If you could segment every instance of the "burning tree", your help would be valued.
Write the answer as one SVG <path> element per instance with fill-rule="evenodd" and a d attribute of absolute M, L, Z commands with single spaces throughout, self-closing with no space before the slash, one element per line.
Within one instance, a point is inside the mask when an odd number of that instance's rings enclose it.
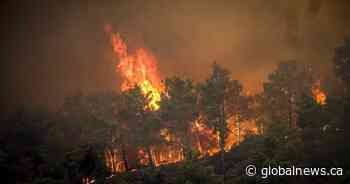
<path fill-rule="evenodd" d="M 273 73 L 268 76 L 268 82 L 264 83 L 264 91 L 262 95 L 263 100 L 262 101 L 265 111 L 265 119 L 264 121 L 268 122 L 272 121 L 279 122 L 288 122 L 290 127 L 297 127 L 296 103 L 304 93 L 312 97 L 311 93 L 316 80 L 310 66 L 302 65 L 298 65 L 295 61 L 281 62 Z"/>
<path fill-rule="evenodd" d="M 137 147 L 141 149 L 145 149 L 147 154 L 148 161 L 148 165 L 154 168 L 155 164 L 154 160 L 152 157 L 151 146 L 160 143 L 161 137 L 159 133 L 160 131 L 160 121 L 159 116 L 157 111 L 150 110 L 152 107 L 148 105 L 149 103 L 149 98 L 143 95 L 141 89 L 138 87 L 136 87 L 122 93 L 122 95 L 125 107 L 123 110 L 118 113 L 119 118 L 127 122 L 127 127 L 131 143 Z"/>
<path fill-rule="evenodd" d="M 159 110 L 159 105 L 158 103 L 161 99 L 161 93 L 164 88 L 159 76 L 155 57 L 149 52 L 144 48 L 139 48 L 132 54 L 129 53 L 127 45 L 118 33 L 112 33 L 110 27 L 106 30 L 110 35 L 110 40 L 113 47 L 113 50 L 119 60 L 117 67 L 117 71 L 119 75 L 123 78 L 123 82 L 121 88 L 122 92 L 133 88 L 136 86 L 138 86 L 145 97 L 146 95 L 149 101 L 148 106 L 153 110 Z"/>
<path fill-rule="evenodd" d="M 192 159 L 192 147 L 191 140 L 192 134 L 191 130 L 193 123 L 198 116 L 197 103 L 197 94 L 194 85 L 192 81 L 175 77 L 165 80 L 165 94 L 161 101 L 161 105 L 162 119 L 167 122 L 166 126 L 175 137 L 179 139 L 179 143 L 185 153 L 186 159 Z"/>
<path fill-rule="evenodd" d="M 245 117 L 243 105 L 247 109 L 247 101 L 242 100 L 242 88 L 238 81 L 234 81 L 228 78 L 228 73 L 216 65 L 212 79 L 214 85 L 214 92 L 221 91 L 220 84 L 216 82 L 214 78 L 218 76 L 223 76 L 224 83 L 228 82 L 229 85 L 223 89 L 225 91 L 225 121 L 229 119 L 235 123 L 235 126 L 225 126 L 222 132 L 220 126 L 205 126 L 202 122 L 199 124 L 201 117 L 207 117 L 205 109 L 202 116 L 198 116 L 198 95 L 196 89 L 192 81 L 178 78 L 170 78 L 163 83 L 160 79 L 158 72 L 156 59 L 147 49 L 141 48 L 137 49 L 133 52 L 130 52 L 126 44 L 118 33 L 112 33 L 110 25 L 106 30 L 110 35 L 110 39 L 114 52 L 118 59 L 117 72 L 123 79 L 121 87 L 122 95 L 121 111 L 118 112 L 118 123 L 124 128 L 119 128 L 123 133 L 127 132 L 128 135 L 146 135 L 139 140 L 134 137 L 129 142 L 139 146 L 138 153 L 139 157 L 146 158 L 139 161 L 143 164 L 158 165 L 167 163 L 171 163 L 183 160 L 185 155 L 187 159 L 191 159 L 193 155 L 194 142 L 201 155 L 209 153 L 211 156 L 219 151 L 217 144 L 218 136 L 221 131 L 222 149 L 229 150 L 235 141 L 231 137 L 227 137 L 226 130 L 230 130 L 230 134 L 234 133 L 234 127 L 237 127 L 237 139 L 240 143 L 241 131 L 240 124 Z M 123 142 L 121 147 L 125 168 L 129 167 L 128 166 Z M 201 144 L 202 137 L 198 135 L 204 135 L 208 144 L 203 148 Z M 158 141 L 162 141 L 168 144 L 154 144 Z M 203 90 L 205 95 L 212 92 Z M 203 100 L 204 106 L 208 105 L 206 100 Z M 196 134 L 196 140 L 191 139 Z M 119 139 L 125 141 L 122 135 Z M 230 143 L 225 145 L 225 139 Z M 209 100 L 214 93 L 208 96 Z M 145 124 L 137 124 L 137 122 L 142 122 Z M 160 135 L 163 139 L 158 139 Z"/>
<path fill-rule="evenodd" d="M 161 93 L 164 92 L 164 86 L 160 78 L 158 71 L 156 58 L 145 48 L 139 48 L 132 52 L 129 51 L 127 45 L 118 33 L 113 33 L 111 26 L 106 26 L 106 31 L 110 36 L 110 40 L 113 47 L 113 50 L 118 59 L 119 63 L 117 65 L 117 73 L 122 77 L 123 81 L 121 87 L 121 91 L 128 93 L 134 90 L 135 87 L 139 89 L 141 93 L 147 102 L 143 107 L 144 112 L 139 109 L 140 115 L 142 115 L 143 120 L 153 119 L 155 121 L 157 120 L 159 112 L 157 112 L 160 108 L 159 102 L 161 101 Z M 182 152 L 175 150 L 169 150 L 169 147 L 161 145 L 164 149 L 159 150 L 159 146 L 153 146 L 152 147 L 146 146 L 146 155 L 143 149 L 139 150 L 139 154 L 148 157 L 148 161 L 140 160 L 144 164 L 148 163 L 152 165 L 152 152 L 154 158 L 153 162 L 158 165 L 164 162 L 175 162 L 183 159 Z M 164 137 L 165 129 L 161 130 L 163 131 L 154 132 L 155 137 L 160 135 L 166 139 L 167 135 Z M 148 130 L 147 126 L 153 126 L 151 125 L 146 125 L 145 130 Z M 142 126 L 136 128 L 142 129 Z M 125 110 L 130 112 L 130 109 Z M 131 126 L 132 123 L 129 125 L 125 127 Z M 123 106 L 129 105 L 127 104 Z"/>
<path fill-rule="evenodd" d="M 228 124 L 228 120 L 234 117 L 235 122 L 238 123 L 238 127 L 240 126 L 239 123 L 243 117 L 240 112 L 243 108 L 242 103 L 243 99 L 242 90 L 242 85 L 236 80 L 232 80 L 230 77 L 230 73 L 217 64 L 215 63 L 213 66 L 212 74 L 206 81 L 204 84 L 200 85 L 200 105 L 201 113 L 203 113 L 205 122 L 208 126 L 213 128 L 214 131 L 218 133 L 219 144 L 220 150 L 220 158 L 221 172 L 224 173 L 224 163 L 225 141 L 229 133 Z"/>

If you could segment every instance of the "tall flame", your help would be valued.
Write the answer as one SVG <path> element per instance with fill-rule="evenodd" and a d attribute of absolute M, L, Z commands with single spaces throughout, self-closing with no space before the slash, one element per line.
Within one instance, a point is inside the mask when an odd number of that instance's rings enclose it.
<path fill-rule="evenodd" d="M 159 76 L 157 65 L 157 62 L 154 56 L 144 48 L 138 48 L 134 53 L 130 54 L 127 46 L 121 37 L 119 33 L 113 33 L 110 25 L 106 25 L 105 30 L 110 36 L 110 40 L 115 54 L 119 60 L 117 67 L 117 73 L 122 77 L 123 81 L 120 90 L 125 91 L 136 86 L 140 87 L 143 95 L 147 97 L 149 101 L 148 108 L 152 110 L 158 110 L 160 107 L 158 103 L 161 99 L 161 94 L 164 90 L 164 87 Z M 137 154 L 142 165 L 148 165 L 148 157 L 151 156 L 157 166 L 164 164 L 176 162 L 183 160 L 183 153 L 181 149 L 166 145 L 157 145 L 151 147 L 151 155 L 147 155 L 143 148 L 139 149 Z M 117 172 L 124 171 L 125 169 L 118 150 L 106 150 L 105 155 L 107 167 L 111 169 L 112 172 Z M 165 129 L 160 133 L 166 141 L 170 141 L 170 136 Z"/>
<path fill-rule="evenodd" d="M 158 110 L 159 108 L 158 102 L 161 100 L 161 93 L 164 89 L 164 87 L 159 76 L 158 68 L 156 64 L 157 62 L 154 56 L 144 48 L 138 48 L 135 53 L 131 54 L 128 53 L 128 48 L 126 44 L 122 39 L 119 33 L 113 33 L 109 27 L 106 31 L 110 34 L 111 39 L 111 43 L 113 47 L 113 50 L 119 60 L 119 64 L 117 66 L 117 71 L 123 79 L 121 90 L 124 91 L 132 88 L 136 86 L 140 87 L 144 95 L 148 97 L 149 101 L 148 107 L 153 110 Z"/>
<path fill-rule="evenodd" d="M 107 25 L 105 28 L 107 33 L 110 34 L 110 40 L 113 47 L 113 50 L 119 61 L 117 65 L 117 73 L 122 77 L 123 81 L 121 86 L 121 90 L 124 91 L 137 86 L 141 88 L 142 92 L 149 100 L 148 108 L 152 110 L 157 110 L 161 107 L 157 103 L 161 101 L 161 94 L 164 90 L 164 87 L 160 79 L 157 66 L 157 62 L 154 56 L 144 48 L 140 48 L 131 54 L 128 51 L 128 47 L 121 37 L 119 33 L 113 33 L 111 26 Z M 160 134 L 168 144 L 162 145 L 155 145 L 151 146 L 151 155 L 147 154 L 144 148 L 139 148 L 137 152 L 137 156 L 140 164 L 144 165 L 148 164 L 150 155 L 156 166 L 177 162 L 184 160 L 184 150 L 177 144 L 170 144 L 174 142 L 178 143 L 181 138 L 173 136 L 167 129 L 163 129 Z M 192 135 L 194 139 L 193 145 L 200 153 L 199 157 L 210 156 L 220 152 L 219 143 L 219 134 L 211 128 L 207 127 L 204 123 L 200 122 L 198 118 L 193 124 L 192 131 Z M 105 155 L 107 167 L 113 172 L 118 172 L 125 171 L 124 163 L 122 160 L 120 150 L 115 149 L 105 150 Z M 225 141 L 225 151 L 227 151 L 237 144 L 237 137 L 234 133 L 237 129 L 234 122 L 228 123 L 229 134 Z M 244 123 L 240 130 L 248 130 L 256 134 L 256 127 L 254 121 L 253 124 Z M 246 135 L 242 132 L 242 139 Z"/>
<path fill-rule="evenodd" d="M 196 135 L 196 142 L 195 146 L 199 152 L 201 158 L 207 155 L 212 156 L 220 151 L 219 142 L 219 133 L 214 131 L 214 129 L 207 126 L 203 123 L 197 120 L 193 123 L 192 133 Z M 247 135 L 252 134 L 258 134 L 258 130 L 254 121 L 246 121 L 241 123 L 240 128 L 240 134 L 238 134 L 238 129 L 236 123 L 231 119 L 228 120 L 227 129 L 228 129 L 227 136 L 225 140 L 224 149 L 226 152 L 238 145 L 238 135 L 242 141 Z"/>
<path fill-rule="evenodd" d="M 314 85 L 311 90 L 313 95 L 313 97 L 318 104 L 321 105 L 325 105 L 326 103 L 327 95 L 326 97 L 325 91 L 324 93 L 321 89 L 321 83 L 319 79 Z"/>

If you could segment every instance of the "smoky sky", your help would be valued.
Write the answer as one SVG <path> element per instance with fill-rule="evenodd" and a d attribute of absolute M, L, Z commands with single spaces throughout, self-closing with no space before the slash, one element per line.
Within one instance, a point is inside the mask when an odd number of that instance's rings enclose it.
<path fill-rule="evenodd" d="M 112 52 L 108 36 L 103 29 L 105 24 L 112 24 L 114 31 L 120 32 L 131 49 L 139 47 L 146 47 L 156 56 L 162 77 L 176 75 L 190 77 L 197 81 L 203 80 L 210 73 L 210 65 L 215 61 L 221 64 L 232 72 L 232 77 L 241 81 L 248 90 L 255 91 L 261 89 L 261 84 L 280 61 L 293 60 L 312 64 L 324 71 L 329 69 L 335 47 L 341 45 L 343 39 L 350 34 L 350 0 L 244 0 L 199 1 L 191 0 L 170 1 L 166 0 L 138 1 L 134 0 L 114 1 L 38 1 L 10 1 L 1 5 L 2 38 L 1 69 L 3 88 L 1 98 L 4 107 L 43 105 L 54 109 L 60 106 L 65 97 L 80 93 L 87 94 L 113 90 L 117 90 L 121 81 L 115 70 L 117 61 Z"/>

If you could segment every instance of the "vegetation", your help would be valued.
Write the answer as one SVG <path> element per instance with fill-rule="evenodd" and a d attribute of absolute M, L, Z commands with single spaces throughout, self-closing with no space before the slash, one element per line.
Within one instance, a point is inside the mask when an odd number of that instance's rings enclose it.
<path fill-rule="evenodd" d="M 0 171 L 3 175 L 0 183 L 50 183 L 54 184 L 65 183 L 75 184 L 80 183 L 172 183 L 176 184 L 259 183 L 350 183 L 350 160 L 348 156 L 350 146 L 347 142 L 350 138 L 350 75 L 350 41 L 346 40 L 343 46 L 336 49 L 334 63 L 334 74 L 341 84 L 322 89 L 327 96 L 324 103 L 317 102 L 313 89 L 319 75 L 312 67 L 300 64 L 294 61 L 282 62 L 269 76 L 265 83 L 263 92 L 254 96 L 244 95 L 241 83 L 237 80 L 233 80 L 229 71 L 214 62 L 211 74 L 205 82 L 195 83 L 191 80 L 177 77 L 166 79 L 164 83 L 165 87 L 160 104 L 160 109 L 156 111 L 149 108 L 147 94 L 145 97 L 138 87 L 117 94 L 109 93 L 88 96 L 78 95 L 67 98 L 61 109 L 56 112 L 50 112 L 44 109 L 20 110 L 5 119 L 0 126 Z M 257 168 L 282 166 L 287 167 L 306 167 L 343 168 L 342 176 L 271 176 L 264 179 L 261 175 L 249 176 L 245 175 L 245 167 L 253 163 Z M 218 138 L 219 153 L 210 157 L 198 156 L 199 151 L 194 142 L 192 129 L 195 120 L 200 120 L 206 127 L 211 128 Z M 182 150 L 185 158 L 182 162 L 158 166 L 152 152 L 155 145 L 176 145 Z M 116 173 L 108 167 L 105 152 L 113 149 L 120 150 L 120 160 L 123 164 L 124 172 Z M 225 142 L 229 133 L 228 121 L 234 119 L 237 130 L 237 146 L 229 150 L 225 150 Z M 247 135 L 241 140 L 241 125 L 247 121 L 255 121 L 258 131 Z M 144 150 L 147 161 L 142 163 L 138 155 L 140 150 Z M 161 131 L 167 130 L 168 135 L 176 138 L 172 140 L 164 139 Z M 330 84 L 327 80 L 322 84 Z"/>

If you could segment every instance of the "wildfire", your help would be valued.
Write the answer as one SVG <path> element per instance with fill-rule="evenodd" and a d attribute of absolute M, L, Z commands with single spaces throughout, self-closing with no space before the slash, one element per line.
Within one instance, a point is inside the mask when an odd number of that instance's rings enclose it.
<path fill-rule="evenodd" d="M 114 149 L 109 149 L 105 150 L 105 156 L 107 169 L 108 167 L 112 172 L 117 173 L 115 172 L 125 171 L 124 162 L 122 161 L 121 154 L 118 150 Z"/>
<path fill-rule="evenodd" d="M 117 72 L 123 79 L 121 90 L 124 91 L 132 88 L 136 86 L 140 87 L 143 93 L 149 100 L 148 107 L 153 110 L 158 110 L 159 108 L 158 102 L 161 100 L 161 93 L 164 89 L 164 87 L 159 76 L 158 69 L 156 64 L 157 62 L 154 56 L 149 52 L 143 48 L 136 49 L 135 53 L 131 54 L 128 53 L 128 48 L 126 44 L 122 39 L 119 33 L 112 33 L 109 25 L 106 30 L 110 35 L 114 53 L 115 53 L 119 60 L 117 67 Z"/>
<path fill-rule="evenodd" d="M 121 86 L 121 90 L 124 91 L 135 87 L 136 86 L 140 87 L 142 92 L 149 100 L 148 108 L 152 110 L 158 110 L 160 107 L 158 103 L 161 99 L 161 94 L 164 90 L 164 87 L 159 76 L 157 65 L 157 62 L 154 56 L 144 48 L 138 48 L 134 53 L 130 54 L 127 46 L 121 37 L 119 33 L 113 33 L 110 25 L 106 25 L 105 30 L 110 35 L 110 39 L 114 52 L 119 60 L 117 67 L 117 73 L 122 77 L 123 81 Z M 165 145 L 161 146 L 152 146 L 150 156 L 141 148 L 137 151 L 137 156 L 141 165 L 147 165 L 149 160 L 148 158 L 151 156 L 154 161 L 156 166 L 163 164 L 178 162 L 184 159 L 182 149 L 176 148 L 174 146 Z M 119 172 L 125 170 L 123 161 L 121 160 L 119 150 L 107 150 L 105 153 L 107 167 L 111 169 L 114 172 Z M 165 128 L 160 133 L 167 142 L 171 141 L 171 136 Z"/>
<path fill-rule="evenodd" d="M 95 179 L 92 177 L 83 177 L 82 179 L 82 183 L 85 184 L 90 184 L 95 183 Z"/>
<path fill-rule="evenodd" d="M 179 138 L 171 134 L 169 130 L 165 128 L 160 131 L 160 134 L 163 138 L 168 144 L 158 145 L 152 147 L 151 150 L 151 154 L 153 161 L 154 159 L 155 166 L 159 166 L 163 164 L 167 164 L 174 163 L 184 160 L 183 150 L 177 145 L 179 144 L 171 144 L 179 141 Z M 142 159 L 141 162 L 143 165 L 147 165 L 149 160 L 148 158 L 149 156 L 144 154 L 146 152 L 142 151 L 140 152 L 143 153 L 143 154 L 139 154 L 139 157 Z"/>
<path fill-rule="evenodd" d="M 110 34 L 110 40 L 115 54 L 119 60 L 119 62 L 116 67 L 117 69 L 117 73 L 123 78 L 121 89 L 123 91 L 133 88 L 136 86 L 140 87 L 143 94 L 149 99 L 148 108 L 155 111 L 161 107 L 157 103 L 161 101 L 161 94 L 164 90 L 164 87 L 159 76 L 156 58 L 149 52 L 143 48 L 136 49 L 131 55 L 126 44 L 121 37 L 119 33 L 113 33 L 111 27 L 112 26 L 106 26 L 106 32 Z M 151 154 L 150 155 L 142 148 L 138 148 L 136 151 L 136 157 L 132 157 L 142 165 L 149 165 L 149 157 L 151 157 L 156 166 L 178 162 L 184 160 L 184 151 L 178 143 L 181 138 L 172 135 L 168 129 L 164 129 L 159 133 L 168 144 L 155 145 L 151 146 L 150 150 Z M 220 152 L 219 143 L 219 133 L 208 127 L 203 123 L 199 121 L 200 117 L 193 124 L 192 131 L 193 141 L 192 143 L 200 154 L 199 157 L 210 156 Z M 125 171 L 125 167 L 119 150 L 115 149 L 105 150 L 105 155 L 107 167 L 113 172 L 118 172 Z M 234 122 L 229 122 L 228 126 L 229 134 L 225 141 L 225 150 L 227 151 L 237 144 L 236 126 Z M 255 124 L 249 125 L 245 123 L 240 129 L 242 133 L 238 136 L 244 138 L 246 130 L 257 133 Z"/>
<path fill-rule="evenodd" d="M 200 157 L 203 157 L 207 155 L 211 156 L 220 151 L 219 144 L 219 136 L 217 132 L 210 128 L 200 121 L 200 117 L 193 123 L 192 132 L 195 137 L 195 146 L 199 152 L 200 153 Z"/>
<path fill-rule="evenodd" d="M 200 153 L 200 157 L 203 157 L 207 155 L 212 156 L 220 151 L 219 142 L 219 134 L 212 129 L 208 127 L 204 124 L 197 120 L 193 123 L 192 132 L 196 135 L 196 147 Z M 240 126 L 240 131 L 238 128 L 236 123 L 230 118 L 227 125 L 228 132 L 227 136 L 225 140 L 225 145 L 224 147 L 225 151 L 228 151 L 234 147 L 239 144 L 238 141 L 238 136 L 239 136 L 242 141 L 248 134 L 257 134 L 258 132 L 256 125 L 254 121 L 250 121 L 242 122 Z M 238 134 L 238 130 L 240 133 Z"/>
<path fill-rule="evenodd" d="M 258 134 L 258 130 L 255 122 L 253 121 L 245 121 L 241 122 L 239 126 L 236 124 L 238 123 L 232 120 L 229 120 L 227 127 L 229 131 L 227 138 L 226 136 L 225 145 L 225 151 L 229 151 L 232 148 L 240 143 L 246 136 L 250 134 L 254 134 L 254 135 Z"/>
<path fill-rule="evenodd" d="M 319 79 L 312 88 L 312 91 L 311 89 L 313 96 L 313 97 L 318 104 L 321 105 L 325 105 L 326 103 L 327 95 L 326 97 L 325 91 L 324 93 L 321 89 L 321 83 Z"/>
<path fill-rule="evenodd" d="M 158 146 L 155 146 L 151 148 L 151 153 L 152 159 L 154 162 L 155 166 L 158 166 L 166 164 L 175 163 L 184 160 L 184 157 L 182 149 L 174 145 L 173 146 L 167 145 L 162 145 Z M 139 156 L 140 162 L 142 165 L 148 165 L 149 155 L 145 154 L 145 151 L 141 149 L 139 152 Z"/>
<path fill-rule="evenodd" d="M 153 158 L 155 158 L 155 165 L 158 166 L 165 164 L 175 163 L 180 161 L 184 160 L 183 150 L 180 148 L 174 145 L 175 146 L 168 146 L 164 145 L 166 146 L 157 147 L 154 149 L 152 151 Z"/>

